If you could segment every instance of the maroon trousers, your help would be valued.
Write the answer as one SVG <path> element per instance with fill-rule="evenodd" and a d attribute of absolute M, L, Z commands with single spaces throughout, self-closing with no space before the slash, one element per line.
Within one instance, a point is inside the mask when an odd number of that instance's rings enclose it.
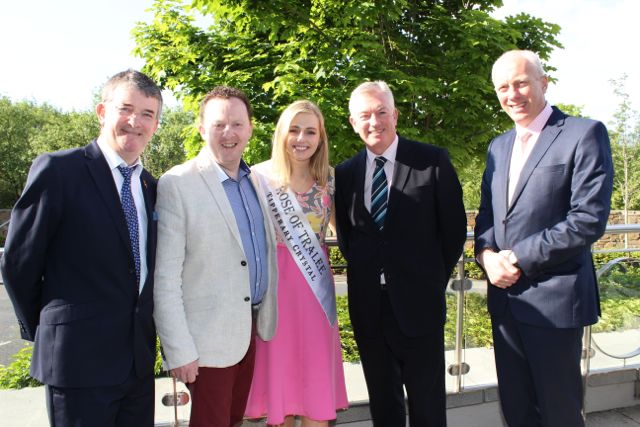
<path fill-rule="evenodd" d="M 254 319 L 252 330 L 250 345 L 243 359 L 235 365 L 224 368 L 199 367 L 195 383 L 188 384 L 191 396 L 192 406 L 189 427 L 233 427 L 242 424 L 252 380 L 255 358 L 255 338 L 256 332 Z"/>

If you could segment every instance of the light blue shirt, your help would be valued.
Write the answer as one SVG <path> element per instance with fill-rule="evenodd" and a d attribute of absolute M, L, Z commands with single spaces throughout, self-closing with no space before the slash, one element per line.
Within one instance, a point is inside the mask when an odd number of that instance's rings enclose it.
<path fill-rule="evenodd" d="M 235 217 L 249 269 L 250 275 L 250 283 L 252 304 L 259 304 L 265 295 L 268 285 L 268 269 L 267 260 L 268 255 L 263 213 L 254 187 L 249 177 L 251 171 L 245 162 L 241 160 L 237 181 L 231 178 L 216 164 L 220 181 L 225 191 Z"/>

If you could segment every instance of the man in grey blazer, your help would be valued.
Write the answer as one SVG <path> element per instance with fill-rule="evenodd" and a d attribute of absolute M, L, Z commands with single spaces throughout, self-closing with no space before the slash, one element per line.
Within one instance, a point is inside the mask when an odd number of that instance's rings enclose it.
<path fill-rule="evenodd" d="M 582 327 L 595 323 L 599 314 L 599 297 L 590 246 L 603 235 L 608 218 L 613 177 L 612 161 L 607 130 L 601 122 L 569 116 L 546 102 L 545 97 L 548 82 L 537 55 L 529 51 L 511 51 L 502 55 L 494 64 L 492 78 L 501 105 L 515 124 L 515 128 L 497 137 L 491 142 L 481 188 L 481 204 L 475 227 L 475 249 L 477 258 L 488 276 L 488 306 L 492 321 L 496 364 L 502 410 L 509 426 L 583 426 L 580 363 Z"/>
<path fill-rule="evenodd" d="M 242 423 L 253 372 L 256 331 L 263 340 L 270 340 L 274 333 L 277 320 L 275 238 L 265 205 L 256 195 L 254 177 L 241 157 L 252 132 L 250 103 L 245 94 L 234 88 L 218 86 L 206 95 L 200 106 L 200 133 L 206 144 L 197 157 L 171 169 L 159 179 L 157 205 L 158 219 L 158 242 L 154 317 L 168 367 L 174 377 L 188 384 L 192 397 L 191 426 L 228 426 Z"/>

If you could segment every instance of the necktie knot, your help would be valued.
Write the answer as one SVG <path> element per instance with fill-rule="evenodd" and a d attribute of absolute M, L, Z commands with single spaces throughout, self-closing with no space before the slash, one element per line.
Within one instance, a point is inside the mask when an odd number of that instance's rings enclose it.
<path fill-rule="evenodd" d="M 130 181 L 131 177 L 137 166 L 138 165 L 136 165 L 132 167 L 127 167 L 121 165 L 117 167 L 120 172 L 126 181 Z"/>
<path fill-rule="evenodd" d="M 386 158 L 382 156 L 379 156 L 375 158 L 376 165 L 376 169 L 383 168 L 387 160 Z"/>

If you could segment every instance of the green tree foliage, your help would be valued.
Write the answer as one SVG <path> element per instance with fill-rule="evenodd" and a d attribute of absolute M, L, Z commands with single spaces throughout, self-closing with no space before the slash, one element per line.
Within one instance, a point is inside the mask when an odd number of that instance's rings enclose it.
<path fill-rule="evenodd" d="M 47 105 L 37 105 L 28 101 L 13 102 L 7 98 L 0 98 L 0 158 L 2 162 L 0 169 L 0 208 L 11 208 L 19 196 L 25 184 L 31 162 L 38 154 L 83 146 L 99 135 L 99 124 L 94 111 L 62 112 Z M 196 130 L 192 125 L 194 121 L 193 115 L 181 109 L 165 109 L 158 131 L 143 155 L 143 164 L 155 177 L 159 176 L 171 167 L 184 161 L 186 156 L 183 141 Z"/>
<path fill-rule="evenodd" d="M 614 93 L 620 100 L 610 132 L 615 173 L 614 188 L 612 199 L 612 208 L 625 210 L 625 222 L 628 222 L 626 211 L 640 209 L 640 116 L 632 107 L 630 97 L 625 88 L 627 76 L 623 75 L 620 79 L 611 80 Z"/>
<path fill-rule="evenodd" d="M 480 190 L 483 171 L 484 173 L 486 155 L 482 155 L 471 159 L 466 162 L 463 167 L 458 168 L 457 172 L 463 189 L 464 202 L 465 210 L 470 211 L 478 210 L 480 205 Z"/>
<path fill-rule="evenodd" d="M 30 145 L 30 138 L 40 130 L 46 121 L 45 116 L 52 110 L 47 106 L 39 107 L 28 101 L 15 103 L 3 96 L 0 100 L 0 158 L 2 162 L 0 169 L 0 207 L 10 207 L 21 193 L 33 155 L 33 151 Z"/>
<path fill-rule="evenodd" d="M 30 145 L 35 155 L 83 146 L 97 136 L 99 132 L 99 124 L 94 113 L 89 111 L 64 113 L 59 111 L 51 111 L 41 130 L 30 137 Z"/>
<path fill-rule="evenodd" d="M 194 130 L 194 115 L 179 108 L 172 109 L 164 109 L 162 115 L 160 127 L 143 153 L 142 157 L 142 161 L 145 167 L 153 176 L 158 177 L 172 167 L 185 161 L 186 157 L 184 142 Z"/>
<path fill-rule="evenodd" d="M 583 113 L 583 110 L 584 106 L 580 105 L 580 106 L 572 104 L 568 104 L 556 103 L 555 106 L 565 113 L 572 116 L 579 117 L 585 117 Z"/>
<path fill-rule="evenodd" d="M 85 144 L 98 133 L 98 124 L 93 113 L 85 112 L 64 113 L 46 104 L 38 105 L 28 101 L 13 102 L 7 98 L 0 98 L 0 156 L 2 163 L 0 170 L 0 207 L 7 208 L 11 207 L 19 196 L 25 184 L 31 162 L 38 155 L 42 153 L 75 147 Z"/>
<path fill-rule="evenodd" d="M 512 125 L 501 112 L 489 79 L 492 63 L 504 51 L 515 48 L 531 48 L 545 60 L 555 46 L 560 46 L 556 38 L 560 27 L 523 14 L 497 21 L 488 14 L 501 4 L 500 0 L 461 1 L 357 0 L 274 0 L 267 2 L 255 0 L 195 0 L 185 5 L 179 0 L 157 0 L 152 7 L 154 18 L 152 23 L 139 23 L 133 31 L 137 44 L 136 53 L 146 61 L 145 71 L 184 101 L 188 109 L 196 112 L 198 100 L 215 85 L 226 84 L 241 88 L 250 96 L 256 113 L 254 134 L 246 158 L 253 163 L 269 156 L 271 133 L 280 111 L 292 101 L 302 98 L 314 100 L 324 112 L 331 145 L 331 160 L 334 164 L 354 154 L 362 145 L 348 123 L 348 98 L 351 90 L 365 79 L 383 79 L 392 86 L 400 112 L 399 131 L 403 136 L 447 147 L 458 169 L 471 159 L 483 156 L 490 138 Z"/>

